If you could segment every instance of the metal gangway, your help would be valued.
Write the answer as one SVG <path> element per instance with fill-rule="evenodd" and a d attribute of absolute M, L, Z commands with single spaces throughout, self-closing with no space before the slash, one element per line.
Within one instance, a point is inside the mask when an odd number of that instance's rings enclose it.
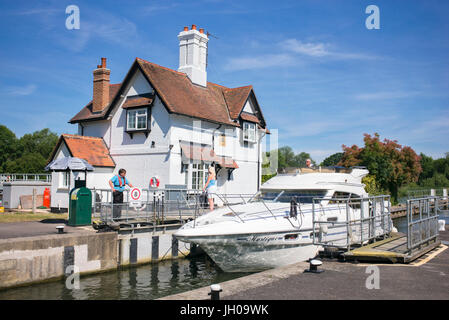
<path fill-rule="evenodd" d="M 341 200 L 345 205 L 347 217 L 346 221 L 338 222 L 321 221 L 317 217 L 319 213 L 319 205 L 314 210 L 314 244 L 323 246 L 324 249 L 334 248 L 339 251 L 345 260 L 376 261 L 382 261 L 406 263 L 410 262 L 439 246 L 438 233 L 438 218 L 440 213 L 448 209 L 447 198 L 431 196 L 407 200 L 406 228 L 405 233 L 395 232 L 390 217 L 391 209 L 388 196 L 373 197 L 353 199 L 349 198 Z M 330 237 L 326 231 L 330 224 L 347 230 L 340 238 Z M 359 215 L 355 214 L 351 215 L 351 208 L 360 208 Z"/>

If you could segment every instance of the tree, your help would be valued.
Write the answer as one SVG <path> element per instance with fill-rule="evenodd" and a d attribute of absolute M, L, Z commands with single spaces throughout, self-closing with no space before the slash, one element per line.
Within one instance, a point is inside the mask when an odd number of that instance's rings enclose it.
<path fill-rule="evenodd" d="M 376 181 L 378 188 L 389 191 L 394 201 L 397 201 L 398 191 L 401 186 L 408 183 L 417 182 L 420 174 L 422 170 L 420 162 L 420 157 L 415 153 L 413 149 L 407 146 L 401 146 L 394 140 L 385 139 L 381 142 L 379 134 L 375 133 L 374 136 L 365 133 L 364 141 L 365 145 L 362 149 L 355 145 L 351 147 L 342 146 L 344 153 L 339 164 L 347 167 L 358 165 L 366 166 L 371 175 L 375 176 Z"/>
<path fill-rule="evenodd" d="M 339 162 L 340 162 L 342 158 L 344 153 L 343 152 L 339 152 L 331 155 L 325 159 L 321 162 L 320 166 L 337 166 Z"/>
<path fill-rule="evenodd" d="M 39 153 L 28 153 L 15 160 L 8 160 L 5 165 L 6 171 L 13 173 L 42 173 L 46 164 L 47 160 Z"/>
<path fill-rule="evenodd" d="M 26 134 L 19 139 L 17 139 L 14 133 L 4 126 L 0 126 L 0 168 L 1 172 L 20 173 L 39 173 L 44 171 L 44 168 L 49 157 L 58 140 L 58 136 L 47 128 L 30 134 Z"/>
<path fill-rule="evenodd" d="M 5 165 L 7 160 L 15 157 L 17 150 L 17 139 L 14 133 L 5 126 L 0 124 L 0 172 L 5 172 Z"/>
<path fill-rule="evenodd" d="M 58 135 L 52 132 L 47 128 L 30 134 L 26 134 L 19 139 L 19 148 L 22 154 L 28 154 L 39 153 L 43 158 L 47 159 L 52 151 L 58 140 Z"/>
<path fill-rule="evenodd" d="M 306 161 L 307 159 L 311 159 L 312 164 L 316 166 L 316 162 L 312 159 L 311 158 L 310 154 L 305 152 L 301 152 L 301 153 L 295 155 L 293 159 L 294 160 L 293 163 L 292 167 L 306 167 Z"/>

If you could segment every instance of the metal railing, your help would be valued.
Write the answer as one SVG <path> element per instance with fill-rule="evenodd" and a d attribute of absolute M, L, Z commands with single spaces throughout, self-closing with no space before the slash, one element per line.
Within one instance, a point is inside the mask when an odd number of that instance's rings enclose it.
<path fill-rule="evenodd" d="M 386 195 L 374 196 L 355 198 L 314 198 L 312 210 L 313 232 L 313 244 L 330 247 L 344 248 L 349 251 L 352 246 L 360 246 L 374 240 L 383 239 L 391 232 L 393 227 L 390 215 L 390 196 Z M 329 220 L 329 215 L 325 214 L 333 207 L 334 210 L 338 210 L 343 219 L 339 220 Z M 322 204 L 323 200 L 328 202 L 325 209 Z M 320 219 L 326 218 L 326 221 Z"/>
<path fill-rule="evenodd" d="M 438 212 L 443 209 L 440 208 L 441 198 L 437 197 L 425 197 L 423 198 L 413 199 L 407 200 L 407 250 L 409 254 L 414 250 L 421 247 L 422 245 L 430 243 L 432 241 L 436 241 L 438 234 Z M 445 205 L 447 206 L 447 201 L 445 201 Z"/>
<path fill-rule="evenodd" d="M 114 222 L 133 222 L 137 221 L 149 223 L 156 225 L 164 224 L 174 220 L 178 221 L 182 223 L 189 219 L 195 218 L 207 210 L 204 201 L 201 205 L 200 197 L 202 193 L 200 190 L 188 189 L 142 189 L 141 201 L 137 202 L 130 201 L 129 189 L 125 189 L 123 196 L 123 203 L 114 203 L 111 189 L 91 189 L 93 201 L 93 216 L 107 223 Z"/>
<path fill-rule="evenodd" d="M 428 196 L 433 197 L 437 196 L 440 197 L 447 197 L 449 188 L 430 188 L 426 189 L 416 189 L 407 191 L 407 199 L 412 199 L 428 197 Z"/>
<path fill-rule="evenodd" d="M 21 181 L 34 181 L 51 182 L 51 174 L 40 174 L 20 173 L 7 173 L 3 174 L 0 174 L 0 185 L 4 185 L 2 184 L 6 182 Z"/>

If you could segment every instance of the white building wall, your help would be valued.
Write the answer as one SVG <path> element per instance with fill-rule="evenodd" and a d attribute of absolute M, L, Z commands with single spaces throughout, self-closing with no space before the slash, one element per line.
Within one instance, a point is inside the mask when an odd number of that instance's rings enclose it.
<path fill-rule="evenodd" d="M 151 176 L 159 176 L 162 188 L 167 184 L 185 184 L 185 173 L 181 172 L 182 160 L 179 141 L 189 141 L 212 146 L 217 155 L 229 157 L 235 160 L 239 167 L 233 171 L 230 181 L 228 178 L 228 171 L 224 169 L 219 172 L 217 179 L 219 193 L 239 193 L 252 194 L 257 192 L 260 180 L 262 152 L 257 143 L 243 143 L 241 128 L 204 121 L 181 115 L 169 114 L 157 95 L 151 109 L 150 132 L 147 137 L 142 133 L 134 133 L 132 139 L 126 131 L 126 110 L 121 107 L 127 97 L 154 91 L 139 70 L 131 80 L 116 108 L 111 113 L 110 119 L 84 124 L 84 135 L 103 137 L 116 164 L 114 171 L 94 173 L 92 178 L 88 182 L 88 186 L 99 188 L 109 188 L 107 181 L 122 168 L 127 169 L 127 177 L 135 187 L 148 188 Z M 226 146 L 220 146 L 220 138 L 221 134 L 225 134 Z M 254 110 L 251 105 L 247 103 L 245 110 Z M 258 130 L 258 142 L 263 132 Z M 62 203 L 62 198 L 56 197 L 58 201 Z M 68 198 L 66 193 L 63 198 Z"/>

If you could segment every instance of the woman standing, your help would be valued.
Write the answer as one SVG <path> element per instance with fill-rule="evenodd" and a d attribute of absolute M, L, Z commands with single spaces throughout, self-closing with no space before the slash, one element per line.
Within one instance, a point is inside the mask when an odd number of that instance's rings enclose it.
<path fill-rule="evenodd" d="M 217 191 L 216 180 L 216 176 L 215 172 L 214 167 L 210 166 L 208 169 L 208 178 L 203 190 L 204 192 L 207 188 L 207 196 L 209 204 L 210 211 L 214 211 L 214 195 Z"/>

